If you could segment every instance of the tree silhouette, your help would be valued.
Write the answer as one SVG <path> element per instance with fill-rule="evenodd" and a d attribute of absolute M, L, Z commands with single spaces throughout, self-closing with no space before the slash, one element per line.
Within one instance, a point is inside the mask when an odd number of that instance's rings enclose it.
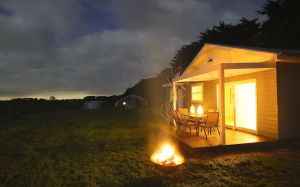
<path fill-rule="evenodd" d="M 243 17 L 238 24 L 234 25 L 221 22 L 216 26 L 214 26 L 210 29 L 205 30 L 205 31 L 200 33 L 198 37 L 198 41 L 195 41 L 188 45 L 185 45 L 178 50 L 173 58 L 171 63 L 171 67 L 175 70 L 181 69 L 181 73 L 190 63 L 205 43 L 209 43 L 224 44 L 253 46 L 258 45 L 261 43 L 259 39 L 260 27 L 260 23 L 257 22 L 258 19 L 249 20 Z"/>
<path fill-rule="evenodd" d="M 203 45 L 204 44 L 197 41 L 192 43 L 188 45 L 185 45 L 179 49 L 172 60 L 171 65 L 173 71 L 180 70 L 181 70 L 181 72 L 187 67 L 195 56 L 199 51 Z"/>
<path fill-rule="evenodd" d="M 208 29 L 204 32 L 201 32 L 200 36 L 198 37 L 199 39 L 199 43 L 212 43 L 223 44 L 242 45 L 246 45 L 250 46 L 257 45 L 259 44 L 258 37 L 260 27 L 260 23 L 257 22 L 258 19 L 249 20 L 245 18 L 242 18 L 239 23 L 235 25 L 229 24 L 225 24 L 224 22 L 220 22 L 218 26 L 213 26 L 213 28 L 212 29 Z"/>
<path fill-rule="evenodd" d="M 53 96 L 50 96 L 49 99 L 50 100 L 54 100 L 57 99 Z"/>
<path fill-rule="evenodd" d="M 267 16 L 267 20 L 263 22 L 261 29 L 261 40 L 263 41 L 263 45 L 267 47 L 277 48 L 294 49 L 300 49 L 300 39 L 299 35 L 300 31 L 300 1 L 294 0 L 281 0 L 273 1 L 269 0 L 263 7 L 261 11 L 256 11 L 261 15 Z"/>

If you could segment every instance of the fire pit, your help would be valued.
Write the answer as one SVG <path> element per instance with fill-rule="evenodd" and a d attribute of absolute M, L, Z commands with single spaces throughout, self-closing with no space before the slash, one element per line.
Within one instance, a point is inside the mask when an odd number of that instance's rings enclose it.
<path fill-rule="evenodd" d="M 157 169 L 164 173 L 169 174 L 175 172 L 178 168 L 178 167 L 184 163 L 184 158 L 177 150 L 176 152 L 175 146 L 173 146 L 169 144 L 166 143 L 166 144 L 161 145 L 157 151 L 150 157 L 150 160 L 155 164 Z"/>

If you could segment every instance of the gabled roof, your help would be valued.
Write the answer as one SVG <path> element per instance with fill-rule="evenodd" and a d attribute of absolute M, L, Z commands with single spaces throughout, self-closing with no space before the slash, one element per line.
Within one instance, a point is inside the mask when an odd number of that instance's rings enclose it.
<path fill-rule="evenodd" d="M 185 70 L 182 75 L 184 76 L 193 72 L 197 71 L 203 67 L 208 67 L 208 66 L 225 63 L 264 63 L 266 62 L 271 63 L 275 63 L 279 61 L 283 62 L 287 62 L 300 63 L 300 51 L 292 50 L 270 49 L 266 48 L 252 47 L 237 46 L 214 44 L 210 43 L 206 43 L 195 57 L 188 67 Z"/>
<path fill-rule="evenodd" d="M 292 55 L 296 55 L 300 56 L 300 50 L 292 50 L 280 49 L 270 48 L 266 48 L 250 46 L 242 46 L 234 45 L 220 44 L 208 43 L 204 44 L 206 45 L 210 45 L 226 47 L 231 48 L 238 48 L 248 50 L 258 51 L 263 52 L 270 52 L 275 53 L 281 55 L 279 54 Z"/>

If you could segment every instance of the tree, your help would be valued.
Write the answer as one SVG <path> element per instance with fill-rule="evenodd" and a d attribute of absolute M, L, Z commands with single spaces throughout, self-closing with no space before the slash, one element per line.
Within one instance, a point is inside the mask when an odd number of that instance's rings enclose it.
<path fill-rule="evenodd" d="M 294 0 L 280 0 L 274 1 L 268 0 L 266 4 L 263 7 L 261 11 L 256 11 L 261 15 L 267 16 L 267 20 L 263 22 L 261 29 L 261 39 L 265 47 L 279 48 L 292 49 L 300 49 L 300 39 L 299 35 L 300 31 L 300 1 Z"/>
<path fill-rule="evenodd" d="M 89 101 L 95 101 L 96 100 L 96 96 L 85 96 L 83 99 L 84 102 Z"/>
<path fill-rule="evenodd" d="M 56 98 L 54 96 L 50 96 L 49 100 L 55 100 Z"/>
<path fill-rule="evenodd" d="M 198 41 L 195 41 L 188 45 L 185 45 L 178 50 L 172 60 L 171 65 L 173 71 L 178 71 L 182 73 L 186 67 L 190 64 L 193 59 L 205 43 L 228 44 L 235 45 L 256 46 L 260 44 L 259 37 L 260 27 L 260 23 L 257 22 L 258 19 L 249 20 L 243 17 L 238 24 L 234 25 L 221 22 L 217 26 L 213 26 L 212 29 L 208 29 L 203 32 L 201 32 L 199 38 L 198 36 Z"/>
<path fill-rule="evenodd" d="M 202 47 L 203 45 L 204 44 L 198 41 L 195 41 L 188 45 L 185 45 L 178 50 L 175 55 L 170 65 L 171 65 L 173 73 L 176 71 L 183 72 L 183 71 L 190 63 Z"/>
<path fill-rule="evenodd" d="M 198 37 L 200 43 L 215 43 L 220 44 L 241 45 L 250 46 L 259 45 L 258 36 L 258 35 L 260 31 L 260 23 L 257 22 L 258 18 L 250 20 L 249 20 L 245 18 L 242 18 L 239 23 L 235 25 L 229 24 L 223 23 L 225 22 L 220 22 L 218 26 L 213 26 L 213 28 L 212 29 L 208 29 L 204 32 L 201 32 L 200 36 Z"/>

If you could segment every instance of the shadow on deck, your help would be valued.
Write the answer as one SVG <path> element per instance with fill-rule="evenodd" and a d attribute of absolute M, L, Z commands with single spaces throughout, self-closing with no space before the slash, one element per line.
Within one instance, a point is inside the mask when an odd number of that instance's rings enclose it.
<path fill-rule="evenodd" d="M 217 131 L 213 132 L 208 137 L 206 141 L 204 131 L 200 132 L 198 137 L 196 134 L 194 129 L 191 134 L 187 129 L 186 132 L 182 132 L 176 135 L 176 127 L 170 125 L 163 128 L 164 133 L 165 133 L 172 137 L 180 146 L 182 148 L 190 153 L 194 153 L 206 151 L 223 150 L 246 150 L 262 148 L 272 148 L 276 146 L 278 141 L 275 139 L 268 138 L 245 132 L 236 130 L 228 129 L 226 127 L 226 145 L 224 146 L 220 145 L 220 137 Z"/>

